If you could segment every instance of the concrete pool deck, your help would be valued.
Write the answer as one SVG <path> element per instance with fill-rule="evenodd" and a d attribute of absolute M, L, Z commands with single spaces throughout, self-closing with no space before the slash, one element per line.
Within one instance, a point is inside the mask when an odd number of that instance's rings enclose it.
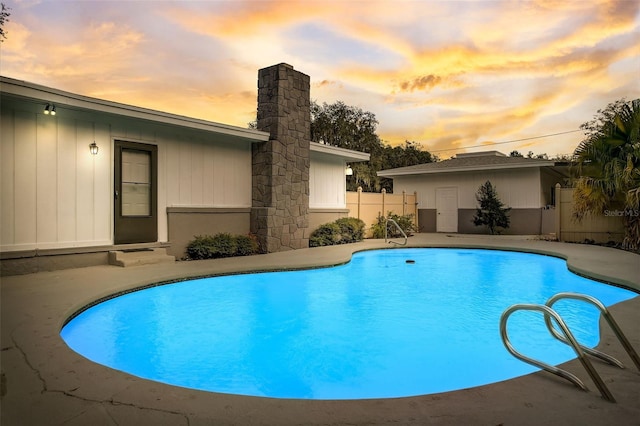
<path fill-rule="evenodd" d="M 538 425 L 543 424 L 640 425 L 640 374 L 607 325 L 601 321 L 602 339 L 599 347 L 624 363 L 627 368 L 622 370 L 594 360 L 593 364 L 618 402 L 611 403 L 604 400 L 578 360 L 564 364 L 565 368 L 580 378 L 591 391 L 583 392 L 568 382 L 544 371 L 503 382 L 459 391 L 403 398 L 345 401 L 290 400 L 239 396 L 196 391 L 141 379 L 94 363 L 71 351 L 60 338 L 59 332 L 66 319 L 77 310 L 102 297 L 148 284 L 192 277 L 256 270 L 278 270 L 338 264 L 348 261 L 354 251 L 390 247 L 381 240 L 368 240 L 358 244 L 291 251 L 250 257 L 129 267 L 99 266 L 1 278 L 1 368 L 3 374 L 0 423 L 4 426 L 21 425 L 373 425 L 381 424 L 452 425 Z M 409 239 L 409 247 L 467 247 L 511 249 L 561 256 L 567 259 L 569 268 L 578 273 L 640 291 L 640 256 L 615 249 L 586 245 L 541 241 L 526 237 L 419 234 Z M 610 310 L 636 351 L 640 353 L 640 297 L 613 306 Z"/>

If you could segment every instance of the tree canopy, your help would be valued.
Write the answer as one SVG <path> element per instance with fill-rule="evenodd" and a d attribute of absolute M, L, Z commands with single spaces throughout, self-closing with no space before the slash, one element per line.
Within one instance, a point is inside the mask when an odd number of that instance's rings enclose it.
<path fill-rule="evenodd" d="M 331 104 L 324 103 L 320 105 L 314 101 L 311 106 L 311 140 L 317 142 L 342 148 L 365 152 L 370 154 L 370 161 L 351 164 L 353 175 L 347 178 L 347 190 L 354 191 L 361 186 L 365 192 L 378 192 L 384 189 L 388 192 L 392 192 L 392 179 L 378 177 L 377 172 L 384 169 L 402 167 L 436 161 L 436 157 L 422 149 L 421 145 L 412 141 L 407 141 L 401 146 L 392 146 L 381 141 L 376 132 L 378 122 L 374 114 L 356 107 L 350 106 L 341 101 Z"/>
<path fill-rule="evenodd" d="M 629 102 L 622 99 L 608 105 L 605 109 L 598 111 L 594 119 L 581 126 L 586 136 L 574 152 L 574 165 L 572 169 L 575 178 L 574 205 L 574 216 L 579 220 L 588 213 L 603 214 L 613 210 L 623 213 L 615 215 L 623 218 L 625 229 L 624 248 L 636 251 L 640 250 L 640 98 Z"/>
<path fill-rule="evenodd" d="M 4 27 L 6 22 L 10 21 L 9 20 L 10 12 L 9 13 L 10 8 L 6 7 L 4 3 L 0 3 L 0 42 L 3 42 L 6 37 L 7 32 L 6 34 Z"/>

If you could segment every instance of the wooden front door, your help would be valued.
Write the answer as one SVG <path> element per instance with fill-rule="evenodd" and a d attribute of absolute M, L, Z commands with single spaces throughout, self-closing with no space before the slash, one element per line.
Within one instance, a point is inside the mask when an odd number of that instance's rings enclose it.
<path fill-rule="evenodd" d="M 114 187 L 115 191 L 115 226 L 114 240 L 115 244 L 157 242 L 157 146 L 116 140 L 115 145 Z"/>

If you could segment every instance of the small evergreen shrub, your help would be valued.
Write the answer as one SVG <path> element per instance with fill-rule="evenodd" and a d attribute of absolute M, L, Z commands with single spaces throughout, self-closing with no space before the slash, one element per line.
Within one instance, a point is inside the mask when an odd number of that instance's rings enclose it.
<path fill-rule="evenodd" d="M 337 220 L 331 223 L 323 224 L 311 233 L 309 240 L 309 247 L 316 247 L 341 244 L 355 243 L 362 240 L 364 236 L 364 231 L 365 225 L 363 221 L 359 219 L 351 217 L 337 219 Z"/>
<path fill-rule="evenodd" d="M 259 246 L 256 238 L 252 235 L 237 235 L 236 238 L 236 255 L 241 256 L 246 256 L 255 254 L 258 252 Z"/>
<path fill-rule="evenodd" d="M 352 243 L 362 241 L 364 237 L 364 233 L 365 223 L 360 219 L 352 217 L 345 217 L 345 218 L 336 219 L 335 223 L 339 226 L 341 235 L 341 243 Z"/>
<path fill-rule="evenodd" d="M 219 233 L 214 235 L 203 235 L 197 236 L 189 244 L 186 250 L 188 259 L 195 260 L 218 258 L 237 256 L 246 256 L 258 253 L 258 243 L 254 236 L 238 235 L 232 235 L 228 233 Z"/>
<path fill-rule="evenodd" d="M 476 210 L 473 220 L 474 226 L 486 226 L 491 234 L 500 233 L 499 228 L 506 229 L 510 227 L 510 219 L 507 213 L 512 209 L 505 207 L 498 197 L 497 192 L 489 180 L 482 185 L 478 189 L 476 196 L 479 206 Z"/>
<path fill-rule="evenodd" d="M 339 244 L 341 239 L 341 234 L 340 227 L 334 222 L 321 225 L 315 230 L 311 234 L 309 240 L 309 247 L 316 247 L 332 245 Z"/>
<path fill-rule="evenodd" d="M 208 259 L 212 257 L 210 254 L 210 249 L 213 245 L 213 237 L 208 235 L 201 235 L 195 237 L 195 239 L 191 241 L 187 247 L 187 257 L 190 259 Z"/>
<path fill-rule="evenodd" d="M 231 234 L 227 233 L 221 233 L 214 235 L 213 240 L 212 252 L 214 258 L 226 257 L 230 257 L 235 254 L 236 250 L 235 238 Z"/>
<path fill-rule="evenodd" d="M 412 219 L 413 215 L 412 214 L 400 216 L 389 211 L 386 216 L 378 215 L 377 222 L 373 224 L 371 228 L 372 234 L 372 238 L 376 238 L 380 239 L 385 237 L 385 227 L 387 224 L 387 219 L 391 219 L 394 220 L 407 236 L 411 236 L 417 229 Z M 395 226 L 391 225 L 387 227 L 387 238 L 396 238 L 403 236 Z"/>

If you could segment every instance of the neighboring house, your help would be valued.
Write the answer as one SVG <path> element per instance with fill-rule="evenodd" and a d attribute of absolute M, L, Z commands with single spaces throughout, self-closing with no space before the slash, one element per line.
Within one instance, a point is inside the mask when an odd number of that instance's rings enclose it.
<path fill-rule="evenodd" d="M 554 188 L 557 183 L 563 183 L 568 174 L 567 164 L 547 160 L 518 157 L 508 157 L 496 151 L 475 153 L 458 154 L 455 158 L 443 161 L 380 171 L 377 176 L 392 178 L 394 192 L 417 192 L 418 198 L 419 223 L 422 232 L 481 233 L 487 232 L 484 227 L 476 227 L 472 220 L 478 205 L 476 195 L 480 186 L 489 180 L 495 188 L 501 201 L 513 210 L 509 213 L 511 224 L 504 234 L 536 235 L 554 232 L 553 214 L 547 209 L 554 204 Z"/>
<path fill-rule="evenodd" d="M 186 245 L 195 235 L 225 232 L 237 234 L 261 233 L 268 251 L 303 247 L 315 225 L 347 214 L 345 195 L 345 169 L 348 162 L 367 161 L 370 155 L 300 140 L 300 132 L 292 136 L 303 149 L 291 150 L 269 161 L 284 161 L 287 155 L 307 173 L 306 182 L 298 170 L 291 179 L 288 167 L 262 162 L 256 166 L 255 151 L 273 142 L 270 133 L 211 122 L 88 97 L 0 76 L 1 125 L 0 134 L 0 248 L 4 270 L 7 263 L 23 263 L 25 272 L 63 267 L 55 264 L 63 259 L 70 266 L 106 263 L 109 250 L 162 247 L 178 258 L 183 256 Z M 300 215 L 301 219 L 282 219 L 280 228 L 263 232 L 254 222 L 258 214 L 271 227 L 274 221 L 262 213 L 271 214 L 291 192 L 291 186 L 306 194 L 300 206 L 286 205 L 285 214 Z M 287 246 L 289 239 L 284 237 L 274 245 L 272 235 L 286 234 L 294 221 L 298 224 L 296 231 L 301 236 L 296 246 Z M 277 189 L 265 201 L 256 193 L 256 181 Z M 270 68 L 305 76 L 284 63 Z M 263 175 L 256 179 L 256 169 L 261 167 Z M 43 256 L 54 260 L 43 266 Z M 39 259 L 41 266 L 34 266 L 33 259 Z M 276 176 L 264 176 L 265 169 Z"/>

